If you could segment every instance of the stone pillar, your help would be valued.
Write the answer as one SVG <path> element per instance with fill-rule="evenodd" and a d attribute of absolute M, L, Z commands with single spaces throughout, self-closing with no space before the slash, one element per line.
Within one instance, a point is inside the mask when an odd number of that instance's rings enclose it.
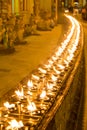
<path fill-rule="evenodd" d="M 52 14 L 52 17 L 57 24 L 58 16 L 58 0 L 52 0 L 52 6 L 51 4 L 52 12 L 51 10 Z"/>
<path fill-rule="evenodd" d="M 23 8 L 24 6 L 24 11 L 28 10 L 27 9 L 27 1 L 25 0 L 23 0 L 23 5 L 24 3 Z"/>
<path fill-rule="evenodd" d="M 40 9 L 39 11 L 40 7 L 40 0 L 34 0 L 34 7 L 33 8 L 35 16 L 38 17 L 39 15 L 39 13 Z"/>
<path fill-rule="evenodd" d="M 23 20 L 25 24 L 28 24 L 29 22 L 30 9 L 30 0 L 23 0 L 23 13 L 22 11 L 23 16 Z"/>
<path fill-rule="evenodd" d="M 58 19 L 58 0 L 56 0 L 56 8 L 55 17 L 56 23 Z"/>
<path fill-rule="evenodd" d="M 83 7 L 87 2 L 87 0 L 83 0 Z"/>
<path fill-rule="evenodd" d="M 20 12 L 20 0 L 14 0 L 14 12 L 17 16 Z"/>
<path fill-rule="evenodd" d="M 26 10 L 29 11 L 30 11 L 30 0 L 27 0 L 26 6 Z"/>

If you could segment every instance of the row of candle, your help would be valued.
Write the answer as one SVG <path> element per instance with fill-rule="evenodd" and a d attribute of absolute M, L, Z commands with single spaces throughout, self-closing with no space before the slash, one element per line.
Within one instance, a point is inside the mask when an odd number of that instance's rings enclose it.
<path fill-rule="evenodd" d="M 76 59 L 74 58 L 78 56 L 76 52 L 80 53 L 79 52 L 78 48 L 79 44 L 80 30 L 80 26 L 77 20 L 76 20 L 72 17 L 68 15 L 65 16 L 71 21 L 71 29 L 67 34 L 64 41 L 62 42 L 60 46 L 51 58 L 48 59 L 47 63 L 42 65 L 43 66 L 38 67 L 38 69 L 28 77 L 24 83 L 19 85 L 19 89 L 15 91 L 13 95 L 11 95 L 11 98 L 9 102 L 8 101 L 4 103 L 4 106 L 0 108 L 0 130 L 5 130 L 3 129 L 10 130 L 17 130 L 24 129 L 22 130 L 34 129 L 38 126 L 43 118 L 43 117 L 49 110 L 52 105 L 56 99 L 56 96 L 58 96 L 58 92 L 59 92 L 62 86 L 62 83 L 63 81 L 71 70 L 72 66 Z"/>

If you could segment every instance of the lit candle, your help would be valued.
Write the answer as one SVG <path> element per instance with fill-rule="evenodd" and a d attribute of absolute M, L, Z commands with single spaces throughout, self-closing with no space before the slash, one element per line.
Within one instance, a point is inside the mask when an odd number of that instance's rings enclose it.
<path fill-rule="evenodd" d="M 30 112 L 31 110 L 31 112 L 36 110 L 36 106 L 34 102 L 30 102 L 28 106 L 27 107 Z"/>
<path fill-rule="evenodd" d="M 47 87 L 49 90 L 53 89 L 53 84 L 49 83 L 51 84 L 47 83 Z"/>
<path fill-rule="evenodd" d="M 18 130 L 18 122 L 14 119 L 9 122 L 9 123 L 12 130 L 14 130 L 16 127 L 16 130 Z"/>
<path fill-rule="evenodd" d="M 55 68 L 55 66 L 53 66 L 53 70 L 55 71 L 57 75 L 61 73 L 60 71 Z"/>
<path fill-rule="evenodd" d="M 9 102 L 5 102 L 4 105 L 7 109 L 14 108 L 15 106 L 15 104 L 9 104 Z"/>
<path fill-rule="evenodd" d="M 51 65 L 49 64 L 45 65 L 44 65 L 47 69 L 51 68 Z"/>
<path fill-rule="evenodd" d="M 53 75 L 51 77 L 52 81 L 57 81 L 57 77 Z"/>
<path fill-rule="evenodd" d="M 17 90 L 19 91 L 15 91 L 15 92 L 20 100 L 21 99 L 24 97 L 24 93 L 23 88 L 21 91 Z"/>
<path fill-rule="evenodd" d="M 18 129 L 23 127 L 24 126 L 22 121 L 17 122 L 14 118 L 13 120 L 12 120 L 9 122 L 7 123 L 11 124 L 7 127 L 7 130 L 10 129 L 14 130 L 18 130 Z"/>
<path fill-rule="evenodd" d="M 66 67 L 60 64 L 58 64 L 58 66 L 61 70 L 65 68 Z"/>
<path fill-rule="evenodd" d="M 45 74 L 46 74 L 47 71 L 41 68 L 38 68 L 39 71 Z"/>
<path fill-rule="evenodd" d="M 27 84 L 29 89 L 31 89 L 33 87 L 33 83 L 30 79 Z"/>
<path fill-rule="evenodd" d="M 43 99 L 44 99 L 46 95 L 46 91 L 44 89 L 40 95 L 40 98 Z"/>
<path fill-rule="evenodd" d="M 39 81 L 40 78 L 36 75 L 32 74 L 32 78 L 34 78 L 34 79 Z"/>

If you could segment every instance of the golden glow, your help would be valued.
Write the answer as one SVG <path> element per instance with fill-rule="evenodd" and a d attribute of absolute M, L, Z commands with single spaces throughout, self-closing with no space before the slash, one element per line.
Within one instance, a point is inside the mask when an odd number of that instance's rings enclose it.
<path fill-rule="evenodd" d="M 50 89 L 48 90 L 53 89 L 53 84 L 51 83 L 47 83 L 47 88 Z"/>
<path fill-rule="evenodd" d="M 15 107 L 15 104 L 9 104 L 9 102 L 5 102 L 4 105 L 6 108 L 11 108 Z"/>
<path fill-rule="evenodd" d="M 33 87 L 33 83 L 30 79 L 27 84 L 29 88 L 32 88 Z"/>
<path fill-rule="evenodd" d="M 37 80 L 41 79 L 36 75 L 32 74 L 32 78 L 36 80 Z"/>
<path fill-rule="evenodd" d="M 43 68 L 38 68 L 39 71 L 46 74 L 46 70 L 42 69 Z"/>
<path fill-rule="evenodd" d="M 34 102 L 30 102 L 28 106 L 27 107 L 30 112 L 31 110 L 31 112 L 36 110 L 36 106 Z"/>
<path fill-rule="evenodd" d="M 16 91 L 15 92 L 19 98 L 22 98 L 24 95 L 23 88 L 20 92 L 20 90 Z"/>
<path fill-rule="evenodd" d="M 10 126 L 7 127 L 8 130 L 8 128 L 13 130 L 15 129 L 16 130 L 19 130 L 17 129 L 23 127 L 23 122 L 21 121 L 18 122 L 14 119 L 9 122 Z"/>
<path fill-rule="evenodd" d="M 46 92 L 47 91 L 43 90 L 40 96 L 41 99 L 45 98 L 46 94 Z"/>
<path fill-rule="evenodd" d="M 58 95 L 59 90 L 60 92 L 59 88 L 61 88 L 63 84 L 61 84 L 66 77 L 66 73 L 67 74 L 73 69 L 72 64 L 73 62 L 74 64 L 76 63 L 76 59 L 80 51 L 79 49 L 78 51 L 78 43 L 80 46 L 79 42 L 80 34 L 80 27 L 79 23 L 72 17 L 67 15 L 66 16 L 71 22 L 71 27 L 69 31 L 64 37 L 65 38 L 57 49 L 57 50 L 54 55 L 51 56 L 46 63 L 42 67 L 38 67 L 34 74 L 31 74 L 31 75 L 27 81 L 23 82 L 24 83 L 18 86 L 21 87 L 21 92 L 20 89 L 17 91 L 14 92 L 18 95 L 17 96 L 13 94 L 12 96 L 13 98 L 13 95 L 16 101 L 15 100 L 13 105 L 8 103 L 9 102 L 4 103 L 5 110 L 4 111 L 5 115 L 4 114 L 0 114 L 1 118 L 4 115 L 4 117 L 6 118 L 7 116 L 7 120 L 9 123 L 10 124 L 9 129 L 18 129 L 22 127 L 23 126 L 22 121 L 21 123 L 16 121 L 14 118 L 14 117 L 19 120 L 26 118 L 26 116 L 28 117 L 28 121 L 26 121 L 26 124 L 31 122 L 31 125 L 33 122 L 36 126 L 38 123 L 39 120 L 40 122 L 41 116 L 36 115 L 39 113 L 43 116 L 43 114 L 46 114 L 47 110 L 52 107 L 53 104 L 50 99 L 51 99 L 50 95 L 54 97 L 53 101 L 56 100 L 55 97 L 56 93 Z M 9 112 L 12 116 L 10 120 L 13 119 L 13 120 L 9 122 Z M 13 108 L 11 107 L 14 106 L 15 103 L 15 109 L 10 110 L 9 108 Z M 68 72 L 66 68 L 66 66 L 68 68 Z M 3 126 L 6 126 L 5 129 L 8 127 L 5 125 Z M 77 50 L 78 53 L 75 53 L 76 51 Z M 42 111 L 40 110 L 43 110 L 43 113 L 41 113 Z M 45 100 L 47 101 L 49 102 L 45 102 Z M 35 115 L 35 119 L 33 118 Z M 24 121 L 23 123 L 25 123 L 25 121 L 23 120 Z M 15 97 L 19 97 L 17 98 L 15 98 Z M 6 112 L 5 109 L 6 111 L 7 110 L 7 113 Z M 15 114 L 16 116 L 13 115 Z M 7 107 L 8 109 L 6 109 Z M 28 111 L 28 115 L 27 113 Z M 24 127 L 26 127 L 25 125 Z M 63 75 L 65 76 L 62 76 Z"/>

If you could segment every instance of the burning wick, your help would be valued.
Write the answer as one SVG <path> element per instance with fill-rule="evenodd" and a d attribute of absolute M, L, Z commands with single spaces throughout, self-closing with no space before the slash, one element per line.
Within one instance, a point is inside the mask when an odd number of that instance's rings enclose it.
<path fill-rule="evenodd" d="M 32 74 L 32 76 L 35 80 L 39 80 L 40 78 L 37 76 Z"/>
<path fill-rule="evenodd" d="M 56 56 L 52 56 L 52 60 L 55 61 L 57 60 L 57 57 Z"/>
<path fill-rule="evenodd" d="M 47 87 L 49 90 L 53 89 L 53 84 L 49 83 L 51 84 L 47 83 Z"/>
<path fill-rule="evenodd" d="M 28 106 L 27 107 L 30 112 L 31 110 L 31 112 L 36 110 L 36 106 L 34 102 L 30 102 Z"/>
<path fill-rule="evenodd" d="M 53 75 L 51 77 L 52 81 L 57 81 L 57 77 Z"/>
<path fill-rule="evenodd" d="M 20 99 L 23 98 L 24 94 L 23 89 L 21 91 L 17 90 L 19 91 L 15 91 L 15 92 Z"/>
<path fill-rule="evenodd" d="M 58 64 L 58 66 L 61 70 L 65 68 L 66 67 L 60 64 Z"/>
<path fill-rule="evenodd" d="M 61 72 L 54 67 L 56 66 L 53 66 L 53 70 L 57 73 L 55 74 L 60 74 Z"/>
<path fill-rule="evenodd" d="M 38 70 L 43 73 L 46 74 L 46 70 L 45 70 L 41 68 L 38 69 Z"/>
<path fill-rule="evenodd" d="M 32 88 L 33 87 L 33 83 L 30 79 L 27 84 L 29 88 Z"/>
<path fill-rule="evenodd" d="M 9 102 L 5 102 L 4 105 L 6 108 L 11 109 L 9 108 L 14 108 L 15 106 L 15 104 L 9 104 Z"/>
<path fill-rule="evenodd" d="M 40 95 L 41 100 L 42 99 L 45 98 L 46 94 L 46 91 L 44 89 Z"/>
<path fill-rule="evenodd" d="M 46 69 L 47 69 L 51 68 L 51 65 L 49 63 L 48 65 L 44 65 Z"/>
<path fill-rule="evenodd" d="M 5 129 L 9 130 L 10 129 L 14 130 L 18 130 L 18 128 L 22 128 L 24 126 L 22 121 L 17 122 L 15 119 L 12 120 L 8 123 L 11 125 L 7 126 L 7 128 Z"/>

